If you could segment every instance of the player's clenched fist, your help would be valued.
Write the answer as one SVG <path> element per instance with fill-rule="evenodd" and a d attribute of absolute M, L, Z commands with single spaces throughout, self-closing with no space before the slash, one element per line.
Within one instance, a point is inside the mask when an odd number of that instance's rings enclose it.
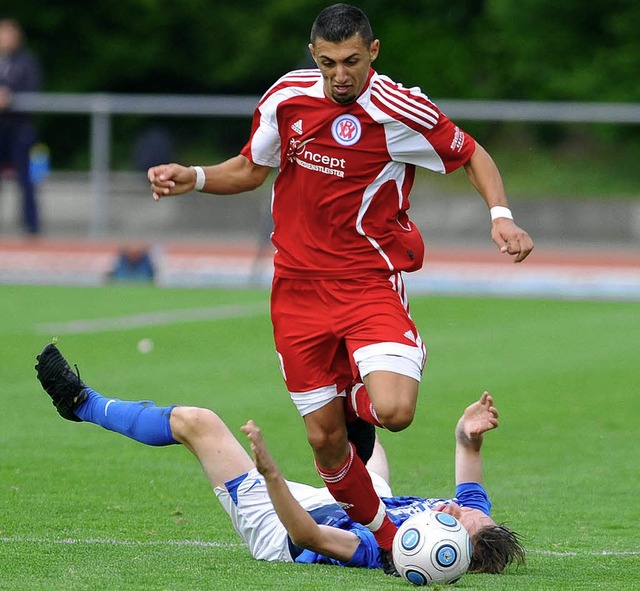
<path fill-rule="evenodd" d="M 197 176 L 194 167 L 187 167 L 173 163 L 151 167 L 148 171 L 148 178 L 151 184 L 152 193 L 154 200 L 158 201 L 163 197 L 181 194 L 188 192 L 194 189 Z"/>

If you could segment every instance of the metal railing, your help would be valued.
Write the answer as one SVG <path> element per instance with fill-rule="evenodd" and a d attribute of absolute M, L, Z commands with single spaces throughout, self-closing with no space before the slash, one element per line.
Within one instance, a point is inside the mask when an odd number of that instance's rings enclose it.
<path fill-rule="evenodd" d="M 106 232 L 111 143 L 111 117 L 119 115 L 134 115 L 250 117 L 259 100 L 258 96 L 208 95 L 180 95 L 40 93 L 19 93 L 14 96 L 13 110 L 24 112 L 60 114 L 86 114 L 91 118 L 90 135 L 90 169 L 92 204 L 90 231 L 92 236 L 103 236 Z M 454 120 L 481 121 L 502 121 L 631 124 L 640 124 L 640 104 L 621 103 L 451 100 L 437 100 L 438 107 Z"/>

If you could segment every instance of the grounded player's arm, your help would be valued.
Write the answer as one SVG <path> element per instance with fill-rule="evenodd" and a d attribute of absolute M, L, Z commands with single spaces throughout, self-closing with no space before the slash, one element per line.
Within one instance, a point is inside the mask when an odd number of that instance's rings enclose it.
<path fill-rule="evenodd" d="M 481 453 L 481 449 L 485 432 L 498 427 L 498 413 L 491 396 L 488 392 L 484 392 L 479 400 L 467 407 L 456 425 L 455 434 L 456 439 L 455 454 L 455 475 L 456 485 L 467 482 L 483 483 L 483 471 Z"/>
<path fill-rule="evenodd" d="M 238 155 L 219 164 L 202 167 L 205 178 L 201 192 L 220 195 L 234 194 L 252 190 L 258 187 L 266 180 L 271 168 L 255 164 L 243 155 Z M 154 199 L 158 200 L 167 196 L 183 194 L 192 190 L 196 187 L 197 175 L 195 168 L 172 163 L 155 166 L 149 169 L 148 174 Z"/>
<path fill-rule="evenodd" d="M 482 460 L 479 446 L 475 447 L 466 437 L 463 431 L 459 430 L 459 425 L 456 430 L 455 467 L 455 479 L 456 485 L 467 482 L 475 482 L 479 484 L 483 484 L 483 475 Z"/>
<path fill-rule="evenodd" d="M 508 202 L 501 175 L 492 158 L 482 146 L 476 142 L 476 147 L 474 153 L 464 166 L 467 176 L 472 184 L 480 194 L 490 210 L 494 207 L 508 208 Z M 501 251 L 515 256 L 514 262 L 520 262 L 525 259 L 534 247 L 533 242 L 527 233 L 516 225 L 512 218 L 500 216 L 492 220 L 491 238 Z"/>
<path fill-rule="evenodd" d="M 295 545 L 341 561 L 346 562 L 351 559 L 360 543 L 360 538 L 351 532 L 327 526 L 317 524 L 292 495 L 282 474 L 267 448 L 259 429 L 251 419 L 241 429 L 248 437 L 251 443 L 251 448 L 258 470 L 264 477 L 268 492 L 277 514 Z"/>

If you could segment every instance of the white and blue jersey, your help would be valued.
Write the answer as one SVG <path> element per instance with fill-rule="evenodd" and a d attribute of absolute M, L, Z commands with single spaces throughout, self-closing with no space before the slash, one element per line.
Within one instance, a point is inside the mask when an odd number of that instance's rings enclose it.
<path fill-rule="evenodd" d="M 218 486 L 214 491 L 230 518 L 235 529 L 248 546 L 252 555 L 257 559 L 288 562 L 330 564 L 350 567 L 381 568 L 378 545 L 373 534 L 365 527 L 351 520 L 343 509 L 338 505 L 325 487 L 318 488 L 294 482 L 287 483 L 294 497 L 318 524 L 351 531 L 360 538 L 360 543 L 353 556 L 347 563 L 295 546 L 291 541 L 284 527 L 278 518 L 269 498 L 264 480 L 257 470 L 253 470 L 225 484 L 226 489 Z M 477 508 L 489 516 L 491 504 L 484 488 L 479 483 L 464 483 L 456 487 L 456 495 L 453 499 L 429 498 L 409 496 L 385 496 L 391 494 L 389 487 L 377 474 L 371 473 L 374 486 L 385 505 L 390 519 L 398 526 L 412 515 L 433 509 L 437 506 L 454 502 L 464 507 Z"/>
<path fill-rule="evenodd" d="M 351 520 L 343 509 L 336 504 L 332 504 L 309 512 L 317 523 L 351 531 L 360 537 L 361 542 L 350 561 L 346 563 L 327 557 L 311 551 L 297 548 L 289 541 L 292 556 L 296 562 L 330 564 L 352 567 L 381 568 L 378 545 L 373 534 L 365 527 Z M 387 514 L 393 523 L 398 527 L 411 516 L 426 511 L 432 510 L 436 507 L 454 502 L 463 507 L 470 507 L 480 510 L 490 516 L 491 503 L 483 486 L 477 483 L 464 483 L 456 487 L 456 495 L 453 499 L 430 498 L 407 496 L 381 497 L 387 509 Z"/>

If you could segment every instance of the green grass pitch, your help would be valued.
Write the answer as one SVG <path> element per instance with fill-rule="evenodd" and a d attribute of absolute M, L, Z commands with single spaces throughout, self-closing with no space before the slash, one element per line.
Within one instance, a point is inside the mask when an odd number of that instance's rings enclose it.
<path fill-rule="evenodd" d="M 141 286 L 94 288 L 0 286 L 0 590 L 244 590 L 409 589 L 409 584 L 373 571 L 256 562 L 239 542 L 194 459 L 182 447 L 148 448 L 90 424 L 75 424 L 60 419 L 34 376 L 35 355 L 52 336 L 59 336 L 59 346 L 89 385 L 110 396 L 207 406 L 217 411 L 233 429 L 253 417 L 262 427 L 273 452 L 288 478 L 319 484 L 302 424 L 284 388 L 273 349 L 267 292 L 163 289 Z M 494 396 L 501 414 L 501 428 L 487 435 L 485 448 L 485 481 L 494 505 L 494 517 L 525 535 L 529 563 L 502 576 L 465 575 L 455 587 L 462 590 L 619 590 L 636 588 L 640 577 L 640 531 L 638 422 L 640 417 L 640 305 L 636 303 L 412 297 L 412 314 L 430 350 L 416 418 L 409 430 L 383 436 L 392 465 L 392 483 L 397 493 L 451 496 L 453 489 L 453 426 L 463 408 L 487 388 Z M 143 337 L 154 341 L 153 352 L 141 354 L 136 346 Z"/>

